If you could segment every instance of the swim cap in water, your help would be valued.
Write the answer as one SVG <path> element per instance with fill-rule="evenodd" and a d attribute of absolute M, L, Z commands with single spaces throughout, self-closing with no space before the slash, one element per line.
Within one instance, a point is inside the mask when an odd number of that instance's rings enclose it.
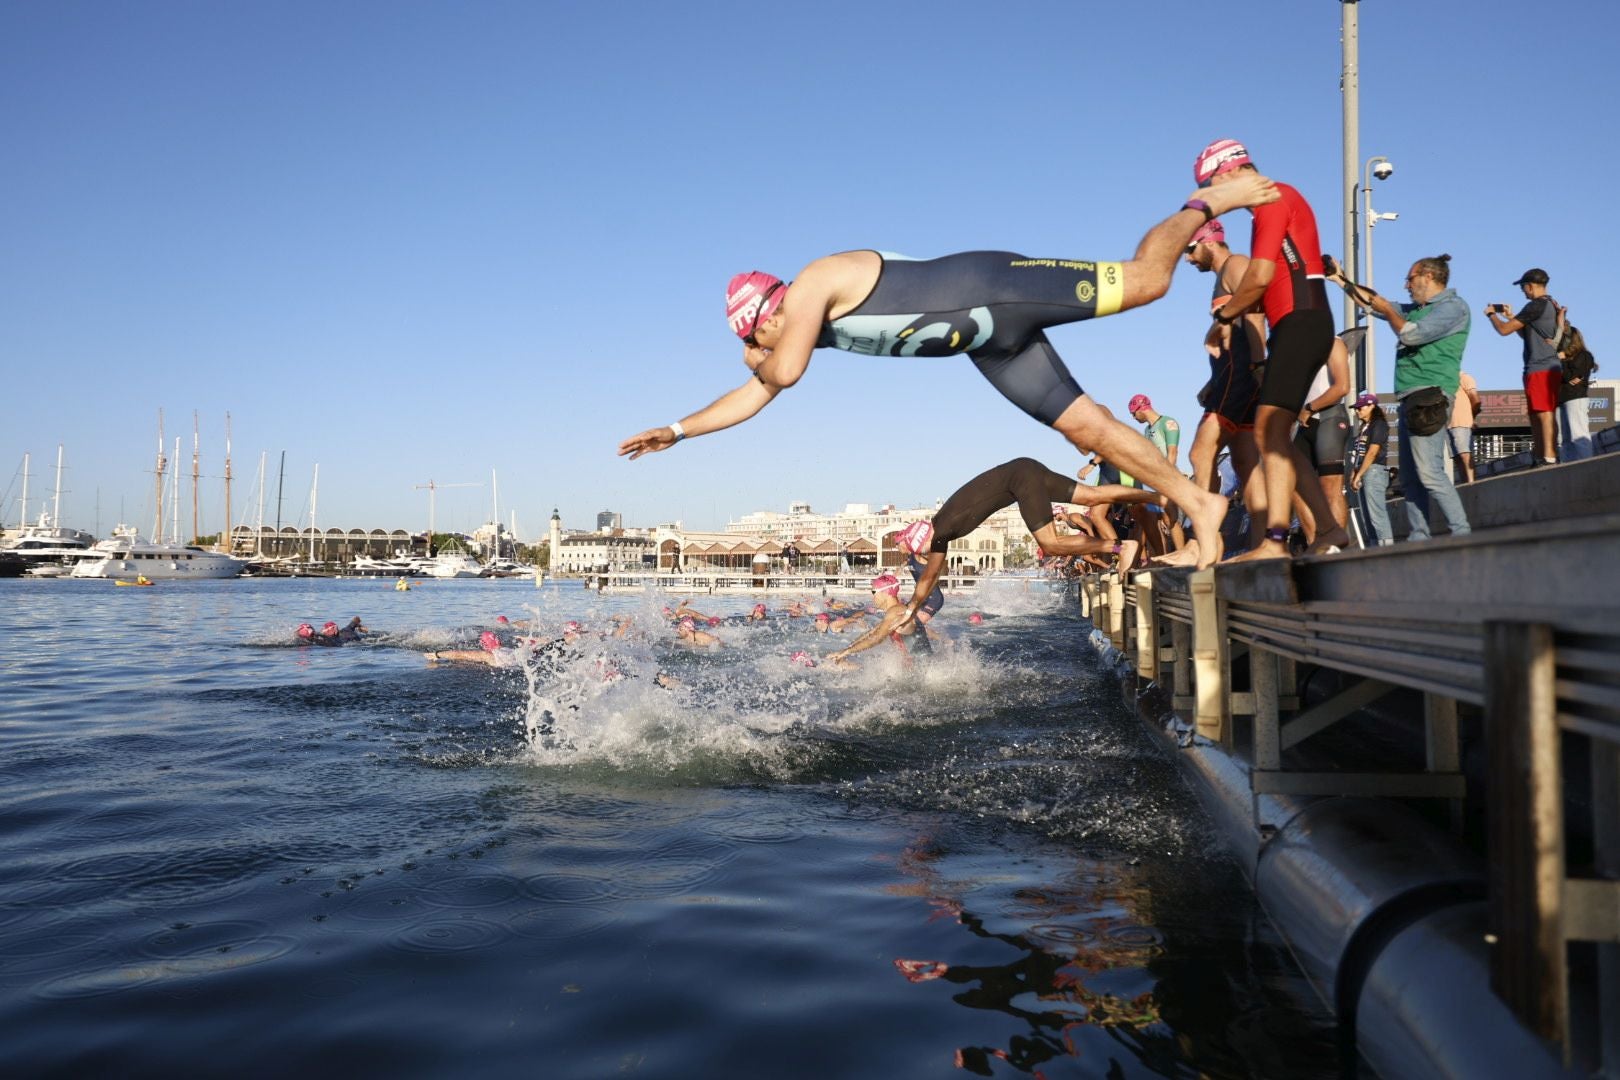
<path fill-rule="evenodd" d="M 565 623 L 562 629 L 564 634 L 577 634 L 582 632 L 582 625 L 577 621 L 571 621 Z"/>
<path fill-rule="evenodd" d="M 1143 394 L 1137 394 L 1131 398 L 1128 404 L 1128 412 L 1132 414 L 1142 409 L 1152 409 L 1152 404 L 1150 398 Z"/>
<path fill-rule="evenodd" d="M 728 323 L 735 334 L 745 340 L 753 334 L 760 323 L 768 319 L 782 302 L 785 286 L 781 279 L 761 271 L 751 271 L 733 276 L 727 288 L 726 305 Z"/>
<path fill-rule="evenodd" d="M 694 632 L 696 628 L 694 619 L 688 616 L 682 618 L 679 622 L 678 626 L 681 631 Z"/>
<path fill-rule="evenodd" d="M 1211 143 L 1202 150 L 1195 161 L 1195 180 L 1200 187 L 1208 186 L 1214 177 L 1244 165 L 1252 165 L 1252 161 L 1246 148 L 1234 139 L 1220 139 Z"/>
<path fill-rule="evenodd" d="M 898 598 L 899 587 L 900 583 L 897 577 L 890 573 L 886 573 L 872 579 L 871 586 L 873 592 L 878 593 L 885 592 Z"/>
<path fill-rule="evenodd" d="M 930 521 L 919 520 L 906 525 L 895 537 L 896 542 L 914 553 L 923 553 L 929 550 L 934 534 L 934 529 Z"/>
<path fill-rule="evenodd" d="M 500 647 L 500 641 L 494 633 L 487 631 L 480 633 L 479 642 L 480 646 L 487 651 L 494 652 Z"/>
<path fill-rule="evenodd" d="M 499 624 L 508 624 L 510 620 L 504 615 L 498 615 L 496 621 Z"/>
<path fill-rule="evenodd" d="M 968 622 L 973 625 L 981 625 L 983 622 L 983 615 L 977 612 L 973 612 L 968 618 Z"/>
<path fill-rule="evenodd" d="M 804 651 L 800 650 L 793 653 L 790 657 L 790 663 L 807 668 L 814 668 L 816 664 L 815 660 Z"/>
<path fill-rule="evenodd" d="M 336 623 L 332 621 L 328 621 L 323 625 L 322 632 L 327 632 L 336 631 L 338 628 Z"/>
<path fill-rule="evenodd" d="M 762 603 L 756 603 L 753 607 L 753 613 L 760 614 L 766 613 L 766 606 Z"/>
<path fill-rule="evenodd" d="M 816 614 L 814 621 L 819 622 L 831 622 L 831 616 L 824 612 Z"/>
<path fill-rule="evenodd" d="M 296 631 L 297 636 L 301 638 L 308 638 L 312 636 L 314 632 L 313 627 L 307 622 L 299 625 Z"/>

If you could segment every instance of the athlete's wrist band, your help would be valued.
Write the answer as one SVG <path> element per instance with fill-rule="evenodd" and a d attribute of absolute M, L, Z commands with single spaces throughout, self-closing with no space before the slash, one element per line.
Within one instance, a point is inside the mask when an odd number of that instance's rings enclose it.
<path fill-rule="evenodd" d="M 1183 210 L 1196 210 L 1202 212 L 1206 223 L 1214 219 L 1215 215 L 1210 207 L 1204 200 L 1198 199 L 1191 199 L 1184 204 L 1181 208 Z"/>
<path fill-rule="evenodd" d="M 686 433 L 681 423 L 678 421 L 671 423 L 669 426 L 673 433 L 677 442 L 682 440 L 686 437 Z"/>
<path fill-rule="evenodd" d="M 1224 309 L 1219 309 L 1213 313 L 1216 322 L 1224 326 L 1230 326 L 1241 316 L 1233 315 L 1228 316 L 1223 313 Z"/>

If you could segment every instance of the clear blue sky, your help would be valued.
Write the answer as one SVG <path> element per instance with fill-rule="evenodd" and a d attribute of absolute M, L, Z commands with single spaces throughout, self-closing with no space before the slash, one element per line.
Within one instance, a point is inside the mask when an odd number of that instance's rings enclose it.
<path fill-rule="evenodd" d="M 875 359 L 822 350 L 804 380 L 748 424 L 632 463 L 614 456 L 621 438 L 691 412 L 747 377 L 722 315 L 725 280 L 755 266 L 786 276 L 831 251 L 873 246 L 923 257 L 985 247 L 1072 258 L 1118 259 L 1190 192 L 1193 155 L 1215 136 L 1245 140 L 1262 170 L 1297 186 L 1315 204 L 1329 250 L 1340 249 L 1339 5 L 1334 0 L 1100 5 L 1064 2 L 725 4 L 62 2 L 0 5 L 0 357 L 0 486 L 10 483 L 3 519 L 15 525 L 22 452 L 34 451 L 33 495 L 49 491 L 56 444 L 66 443 L 65 519 L 106 532 L 120 518 L 149 527 L 157 410 L 163 407 L 189 477 L 192 410 L 203 418 L 205 533 L 221 527 L 224 414 L 232 413 L 238 521 L 262 450 L 287 459 L 285 519 L 306 515 L 311 473 L 320 464 L 320 525 L 424 527 L 427 481 L 485 484 L 439 492 L 437 525 L 469 529 L 489 516 L 491 469 L 499 470 L 501 517 L 533 536 L 556 505 L 570 528 L 611 507 L 636 526 L 679 517 L 695 529 L 800 499 L 831 511 L 849 501 L 931 503 L 986 466 L 1026 453 L 1066 471 L 1078 462 L 1066 443 L 1001 400 L 964 359 Z M 1362 151 L 1397 163 L 1375 201 L 1401 218 L 1377 230 L 1376 281 L 1394 294 L 1410 259 L 1449 251 L 1457 288 L 1472 307 L 1520 300 L 1512 280 L 1541 265 L 1604 365 L 1620 377 L 1614 307 L 1616 100 L 1614 5 L 1365 1 L 1361 6 Z M 1163 302 L 1051 335 L 1083 386 L 1117 411 L 1138 390 L 1191 426 L 1210 279 L 1184 267 Z M 1518 385 L 1518 345 L 1476 318 L 1465 366 L 1488 388 Z M 1383 330 L 1379 388 L 1388 390 L 1392 347 Z M 1228 219 L 1241 250 L 1247 217 Z"/>

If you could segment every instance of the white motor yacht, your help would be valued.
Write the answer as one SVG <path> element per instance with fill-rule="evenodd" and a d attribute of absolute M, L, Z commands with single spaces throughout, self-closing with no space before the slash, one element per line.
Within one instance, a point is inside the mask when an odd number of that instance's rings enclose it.
<path fill-rule="evenodd" d="M 190 580 L 235 578 L 243 572 L 247 562 L 222 553 L 208 551 L 200 547 L 170 543 L 154 543 L 141 540 L 134 527 L 119 525 L 109 538 L 94 545 L 89 555 L 75 565 L 70 576 L 77 578 L 103 578 L 133 580 L 143 577 L 149 580 Z"/>

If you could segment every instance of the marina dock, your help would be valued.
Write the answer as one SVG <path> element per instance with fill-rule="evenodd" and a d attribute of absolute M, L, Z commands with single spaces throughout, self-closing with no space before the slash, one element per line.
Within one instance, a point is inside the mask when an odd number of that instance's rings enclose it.
<path fill-rule="evenodd" d="M 1191 781 L 1319 995 L 1338 1017 L 1346 1068 L 1360 1055 L 1383 1077 L 1620 1075 L 1620 537 L 1620 454 L 1491 479 L 1459 488 L 1476 529 L 1473 535 L 1332 556 L 1085 577 L 1078 598 L 1098 648 L 1119 664 L 1125 690 Z"/>

